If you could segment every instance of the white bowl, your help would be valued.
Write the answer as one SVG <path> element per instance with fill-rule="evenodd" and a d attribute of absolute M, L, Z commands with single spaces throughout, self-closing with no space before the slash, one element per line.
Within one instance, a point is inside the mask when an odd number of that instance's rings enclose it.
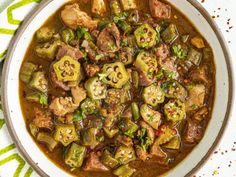
<path fill-rule="evenodd" d="M 46 157 L 46 156 L 37 146 L 27 131 L 20 104 L 19 95 L 19 70 L 27 49 L 35 32 L 47 19 L 51 15 L 60 8 L 63 4 L 68 2 L 68 0 L 45 0 L 27 17 L 15 36 L 10 45 L 4 66 L 2 85 L 3 86 L 2 93 L 3 107 L 8 129 L 16 145 L 21 153 L 38 174 L 42 176 L 62 177 L 71 176 L 69 174 L 58 167 Z M 230 112 L 233 96 L 233 83 L 230 59 L 225 43 L 220 32 L 211 17 L 196 0 L 168 0 L 192 21 L 192 22 L 209 43 L 213 50 L 215 58 L 216 70 L 216 80 L 215 99 L 212 117 L 209 123 L 204 136 L 201 141 L 188 156 L 173 169 L 164 175 L 170 177 L 181 176 L 189 176 L 205 162 L 220 139 L 225 128 Z"/>

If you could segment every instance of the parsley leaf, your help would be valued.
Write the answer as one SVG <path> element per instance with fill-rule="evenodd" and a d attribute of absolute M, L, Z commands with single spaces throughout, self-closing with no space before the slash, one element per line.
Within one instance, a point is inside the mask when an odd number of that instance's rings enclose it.
<path fill-rule="evenodd" d="M 141 146 L 144 151 L 148 151 L 147 150 L 149 146 L 150 144 L 151 146 L 151 140 L 148 136 L 147 138 L 147 130 L 145 128 L 141 128 L 138 132 L 137 136 L 139 141 L 140 141 Z"/>
<path fill-rule="evenodd" d="M 42 105 L 48 105 L 48 98 L 45 94 L 41 93 L 39 95 L 39 103 Z"/>
<path fill-rule="evenodd" d="M 181 59 L 185 59 L 187 56 L 187 51 L 183 49 L 183 47 L 179 44 L 174 44 L 172 47 L 175 57 L 176 56 Z"/>

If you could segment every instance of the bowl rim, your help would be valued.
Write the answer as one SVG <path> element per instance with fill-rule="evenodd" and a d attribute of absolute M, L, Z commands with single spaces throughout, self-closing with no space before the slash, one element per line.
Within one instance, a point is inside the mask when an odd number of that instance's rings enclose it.
<path fill-rule="evenodd" d="M 2 87 L 1 91 L 3 110 L 4 117 L 6 121 L 7 128 L 12 139 L 20 153 L 34 170 L 41 176 L 45 177 L 49 177 L 31 158 L 21 143 L 13 127 L 12 119 L 10 117 L 10 112 L 6 95 L 7 91 L 6 82 L 8 77 L 9 67 L 12 60 L 12 55 L 21 36 L 30 23 L 33 18 L 46 6 L 54 0 L 43 0 L 38 6 L 27 15 L 22 25 L 18 28 L 17 32 L 11 41 L 9 46 L 13 46 L 8 50 L 6 57 L 3 68 L 1 85 Z M 227 66 L 228 78 L 229 85 L 228 96 L 228 100 L 227 107 L 223 122 L 218 134 L 214 142 L 210 148 L 201 160 L 197 164 L 194 168 L 189 171 L 185 176 L 190 176 L 202 167 L 210 156 L 219 143 L 223 135 L 228 123 L 231 113 L 234 101 L 234 81 L 232 69 L 232 63 L 229 50 L 225 40 L 222 34 L 217 25 L 210 15 L 206 10 L 201 4 L 201 3 L 195 0 L 187 0 L 194 8 L 198 10 L 204 18 L 209 24 L 214 32 L 218 40 L 223 51 Z"/>

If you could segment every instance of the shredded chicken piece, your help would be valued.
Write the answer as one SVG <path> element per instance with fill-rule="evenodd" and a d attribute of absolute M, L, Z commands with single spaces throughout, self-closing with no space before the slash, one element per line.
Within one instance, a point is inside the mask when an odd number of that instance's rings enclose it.
<path fill-rule="evenodd" d="M 86 98 L 87 94 L 85 89 L 82 87 L 77 86 L 72 88 L 71 87 L 71 91 L 73 99 L 75 105 L 79 106 L 81 102 L 82 101 Z"/>
<path fill-rule="evenodd" d="M 36 127 L 41 128 L 45 128 L 51 130 L 52 130 L 53 126 L 52 118 L 50 112 L 44 112 L 41 110 L 37 108 L 33 111 L 35 112 L 35 116 L 33 120 L 33 123 Z"/>

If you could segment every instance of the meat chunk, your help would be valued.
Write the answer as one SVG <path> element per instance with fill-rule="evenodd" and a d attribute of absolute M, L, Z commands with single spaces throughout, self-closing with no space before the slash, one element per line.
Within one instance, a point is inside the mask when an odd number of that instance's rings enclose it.
<path fill-rule="evenodd" d="M 117 138 L 117 140 L 119 143 L 128 147 L 133 146 L 133 142 L 131 138 L 127 136 L 123 135 L 119 135 Z"/>
<path fill-rule="evenodd" d="M 167 158 L 167 154 L 165 153 L 157 143 L 157 142 L 156 140 L 152 146 L 151 145 L 150 154 L 154 156 L 155 156 L 160 159 L 166 159 Z"/>
<path fill-rule="evenodd" d="M 206 89 L 204 85 L 202 84 L 196 84 L 198 85 L 190 86 L 188 90 L 189 90 L 189 96 L 187 100 L 185 106 L 186 104 L 186 111 L 188 111 L 195 110 L 195 109 L 200 107 L 203 106 L 204 102 Z"/>
<path fill-rule="evenodd" d="M 88 64 L 87 66 L 86 64 L 85 71 L 87 75 L 87 76 L 92 77 L 96 76 L 99 71 L 100 71 L 100 67 L 98 65 L 92 64 Z"/>
<path fill-rule="evenodd" d="M 143 161 L 145 161 L 151 158 L 153 156 L 147 153 L 149 152 L 147 152 L 141 147 L 137 145 L 136 147 L 135 145 L 135 150 L 137 157 Z"/>
<path fill-rule="evenodd" d="M 78 105 L 73 102 L 73 98 L 71 97 L 58 97 L 54 99 L 53 99 L 49 107 L 52 112 L 56 115 L 59 116 L 63 116 L 67 114 L 67 113 L 71 113 L 75 111 L 77 109 Z"/>
<path fill-rule="evenodd" d="M 207 107 L 204 107 L 200 108 L 196 113 L 195 112 L 193 116 L 194 120 L 195 120 L 199 122 L 200 122 L 204 119 L 205 119 L 208 114 L 208 110 Z"/>
<path fill-rule="evenodd" d="M 193 143 L 200 140 L 202 138 L 203 134 L 203 128 L 197 123 L 191 120 L 188 120 L 186 126 L 186 127 L 183 138 L 186 143 Z"/>
<path fill-rule="evenodd" d="M 106 2 L 105 4 L 104 0 L 94 0 L 92 1 L 92 5 L 91 9 L 92 13 L 97 14 L 95 15 L 103 16 L 105 15 L 107 11 L 106 6 Z"/>
<path fill-rule="evenodd" d="M 66 5 L 64 9 L 61 12 L 61 18 L 64 24 L 70 28 L 75 30 L 80 26 L 86 27 L 90 29 L 94 29 L 97 28 L 97 21 L 93 20 L 86 12 L 81 11 L 78 4 L 76 3 L 70 5 Z"/>
<path fill-rule="evenodd" d="M 53 71 L 55 70 L 51 70 L 50 74 L 51 78 L 50 76 L 52 82 L 55 87 L 60 88 L 66 91 L 69 91 L 70 89 L 70 87 L 68 85 L 61 81 L 59 81 L 57 77 L 55 72 Z"/>
<path fill-rule="evenodd" d="M 207 68 L 206 66 L 202 66 L 200 67 L 195 69 L 190 73 L 190 77 L 192 80 L 199 81 L 205 83 L 209 83 L 208 78 Z"/>
<path fill-rule="evenodd" d="M 121 36 L 120 38 L 120 33 L 117 27 L 113 22 L 112 24 L 108 25 L 102 30 L 97 39 L 97 45 L 100 49 L 101 51 L 106 52 L 115 52 L 119 50 L 120 46 Z"/>
<path fill-rule="evenodd" d="M 81 102 L 82 101 L 86 98 L 87 94 L 85 89 L 81 87 L 77 86 L 76 87 L 72 87 L 71 90 L 72 95 L 74 103 L 74 104 L 79 106 Z"/>
<path fill-rule="evenodd" d="M 171 16 L 171 6 L 170 6 L 167 4 L 163 3 L 158 0 L 149 0 L 149 5 L 151 13 L 152 16 L 156 18 L 158 18 L 169 19 Z"/>
<path fill-rule="evenodd" d="M 60 59 L 66 55 L 67 55 L 73 58 L 74 59 L 78 60 L 84 57 L 83 53 L 77 48 L 75 48 L 65 44 L 62 44 L 57 53 L 56 59 L 57 57 L 58 61 Z"/>
<path fill-rule="evenodd" d="M 156 49 L 156 53 L 157 59 L 158 57 L 161 61 L 162 60 L 166 59 L 169 55 L 170 51 L 169 53 L 169 49 L 168 45 L 164 44 L 162 44 Z"/>
<path fill-rule="evenodd" d="M 95 152 L 91 152 L 88 157 L 86 161 L 85 165 L 83 169 L 85 171 L 89 171 L 98 172 L 109 171 L 109 169 L 104 165 L 100 162 L 99 157 Z"/>
<path fill-rule="evenodd" d="M 34 110 L 34 114 L 35 116 L 32 123 L 38 128 L 43 128 L 47 129 L 52 130 L 53 126 L 52 117 L 50 113 L 49 112 L 45 112 L 37 108 Z"/>

